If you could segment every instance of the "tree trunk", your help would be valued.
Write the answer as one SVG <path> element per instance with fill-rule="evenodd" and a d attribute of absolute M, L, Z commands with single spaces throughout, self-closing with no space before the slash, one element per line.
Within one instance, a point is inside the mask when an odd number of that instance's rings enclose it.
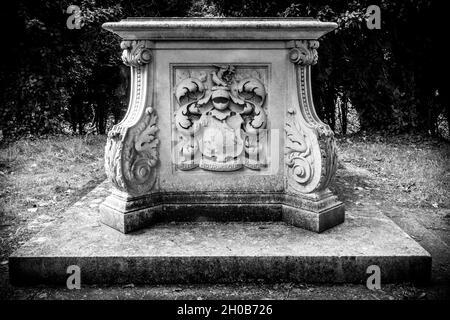
<path fill-rule="evenodd" d="M 347 98 L 343 98 L 340 105 L 341 111 L 341 126 L 342 134 L 345 135 L 347 134 L 348 121 L 347 117 L 348 111 L 348 100 Z"/>

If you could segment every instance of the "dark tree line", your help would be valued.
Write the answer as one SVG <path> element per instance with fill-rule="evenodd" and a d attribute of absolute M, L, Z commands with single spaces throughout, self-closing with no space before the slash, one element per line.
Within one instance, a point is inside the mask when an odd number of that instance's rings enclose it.
<path fill-rule="evenodd" d="M 334 129 L 338 119 L 345 134 L 347 123 L 347 114 L 350 107 L 356 109 L 363 130 L 381 130 L 389 132 L 424 132 L 436 135 L 439 114 L 450 120 L 446 82 L 443 78 L 447 63 L 445 43 L 439 32 L 445 29 L 445 11 L 439 2 L 415 0 L 394 2 L 388 1 L 356 1 L 330 0 L 304 1 L 282 0 L 278 1 L 260 0 L 233 1 L 217 0 L 171 0 L 167 1 L 91 0 L 52 1 L 48 0 L 18 0 L 2 11 L 2 30 L 6 30 L 4 42 L 6 56 L 0 64 L 0 83 L 1 87 L 0 128 L 5 136 L 33 135 L 66 132 L 82 134 L 88 132 L 105 133 L 111 124 L 120 121 L 127 106 L 128 82 L 128 69 L 121 64 L 119 42 L 117 37 L 100 27 L 105 21 L 115 21 L 132 16 L 207 16 L 238 17 L 271 16 L 288 17 L 307 16 L 338 23 L 340 28 L 324 37 L 319 50 L 319 64 L 313 67 L 313 87 L 316 106 L 321 117 Z M 376 3 L 381 9 L 381 30 L 368 30 L 365 20 L 366 7 Z M 83 24 L 80 29 L 70 29 L 65 25 L 69 15 L 66 11 L 70 4 L 80 6 Z"/>

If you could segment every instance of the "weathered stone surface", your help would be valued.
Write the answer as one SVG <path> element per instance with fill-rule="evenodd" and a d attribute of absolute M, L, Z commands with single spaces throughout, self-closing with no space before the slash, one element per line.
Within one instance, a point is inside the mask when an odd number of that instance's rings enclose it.
<path fill-rule="evenodd" d="M 11 256 L 9 260 L 11 281 L 15 284 L 46 283 L 65 284 L 67 277 L 66 270 L 69 265 L 80 265 L 82 283 L 183 283 L 255 281 L 262 279 L 269 282 L 291 281 L 296 282 L 345 282 L 364 283 L 368 276 L 365 271 L 369 265 L 375 264 L 381 267 L 381 281 L 385 283 L 406 281 L 423 282 L 430 279 L 431 256 L 389 219 L 379 213 L 369 215 L 349 212 L 346 222 L 320 234 L 297 228 L 281 222 L 245 222 L 215 223 L 209 222 L 156 224 L 150 228 L 125 235 L 98 222 L 97 208 L 90 208 L 89 204 L 108 195 L 109 184 L 103 183 L 65 213 L 62 220 L 55 222 L 33 238 Z"/>
<path fill-rule="evenodd" d="M 345 216 L 344 209 L 342 205 L 336 205 L 332 207 L 323 209 L 318 212 L 313 212 L 306 210 L 285 205 L 282 205 L 282 220 L 287 223 L 296 226 L 301 227 L 308 230 L 316 232 L 321 232 L 326 230 L 334 226 L 344 222 Z"/>
<path fill-rule="evenodd" d="M 337 159 L 333 131 L 318 118 L 313 103 L 310 78 L 311 66 L 318 62 L 318 38 L 337 27 L 334 23 L 305 18 L 202 19 L 198 18 L 131 18 L 115 23 L 107 23 L 102 26 L 123 38 L 121 44 L 123 62 L 131 68 L 131 86 L 130 103 L 125 118 L 109 132 L 105 153 L 105 166 L 108 177 L 116 189 L 100 207 L 102 222 L 123 232 L 130 232 L 167 219 L 186 221 L 208 220 L 231 221 L 279 220 L 285 207 L 284 220 L 296 226 L 317 232 L 321 232 L 344 221 L 344 206 L 327 188 L 336 171 Z"/>
<path fill-rule="evenodd" d="M 284 40 L 315 39 L 319 38 L 326 33 L 336 28 L 338 24 L 331 22 L 323 22 L 310 18 L 258 18 L 254 19 L 242 18 L 154 18 L 143 18 L 129 18 L 117 23 L 106 23 L 102 26 L 108 30 L 113 31 L 125 39 L 132 40 L 138 39 L 159 40 L 184 40 L 188 39 L 195 40 L 217 40 L 221 41 L 226 40 Z"/>

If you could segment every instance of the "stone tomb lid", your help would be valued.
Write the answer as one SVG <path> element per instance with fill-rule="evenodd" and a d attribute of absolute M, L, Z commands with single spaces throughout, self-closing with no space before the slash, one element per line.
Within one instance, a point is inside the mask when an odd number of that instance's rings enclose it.
<path fill-rule="evenodd" d="M 280 40 L 284 41 L 306 39 L 317 39 L 336 28 L 337 24 L 333 22 L 324 22 L 310 18 L 198 18 L 151 18 L 143 17 L 141 18 L 128 18 L 119 22 L 108 22 L 103 24 L 102 27 L 118 35 L 122 38 L 128 40 L 142 39 L 149 40 L 223 40 Z"/>

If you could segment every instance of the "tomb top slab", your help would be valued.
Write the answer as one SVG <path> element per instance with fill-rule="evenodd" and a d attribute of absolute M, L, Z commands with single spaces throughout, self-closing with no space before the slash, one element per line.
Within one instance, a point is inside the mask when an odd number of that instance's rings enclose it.
<path fill-rule="evenodd" d="M 336 28 L 337 24 L 333 22 L 323 22 L 315 19 L 307 18 L 155 18 L 128 18 L 119 22 L 110 22 L 103 24 L 103 28 L 115 33 L 124 39 L 131 40 L 137 39 L 156 40 L 241 40 L 289 40 L 308 39 L 312 40 L 317 39 Z"/>

